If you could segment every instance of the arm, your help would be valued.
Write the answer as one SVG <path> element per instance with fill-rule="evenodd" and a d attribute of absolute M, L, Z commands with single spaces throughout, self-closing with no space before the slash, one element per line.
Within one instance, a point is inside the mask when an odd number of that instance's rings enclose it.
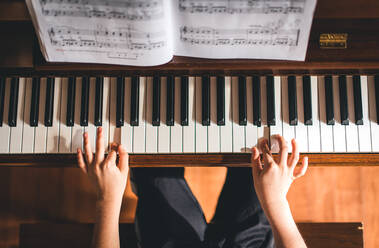
<path fill-rule="evenodd" d="M 92 247 L 101 248 L 101 247 L 112 248 L 120 247 L 119 236 L 119 217 L 123 195 L 126 185 L 129 167 L 128 166 L 128 154 L 122 145 L 118 145 L 114 143 L 111 146 L 111 150 L 108 154 L 107 158 L 103 157 L 105 152 L 102 128 L 97 128 L 96 152 L 94 157 L 92 152 L 89 138 L 87 133 L 83 134 L 84 140 L 85 155 L 80 148 L 77 152 L 78 165 L 88 177 L 95 188 L 97 193 L 96 210 L 95 224 L 92 243 Z M 117 152 L 119 155 L 119 163 L 116 165 Z"/>
<path fill-rule="evenodd" d="M 286 142 L 283 137 L 277 135 L 275 137 L 279 144 L 280 149 L 279 154 L 278 161 L 274 160 L 269 149 L 267 140 L 260 141 L 260 149 L 263 153 L 263 162 L 261 159 L 257 148 L 253 148 L 252 160 L 253 168 L 254 185 L 260 202 L 273 230 L 274 237 L 277 247 L 281 247 L 302 248 L 307 246 L 298 230 L 290 210 L 289 204 L 286 198 L 287 193 L 293 181 L 298 178 L 304 175 L 308 166 L 308 158 L 305 156 L 301 167 L 295 168 L 299 158 L 299 150 L 296 141 L 292 139 L 292 154 L 288 160 L 288 148 Z"/>

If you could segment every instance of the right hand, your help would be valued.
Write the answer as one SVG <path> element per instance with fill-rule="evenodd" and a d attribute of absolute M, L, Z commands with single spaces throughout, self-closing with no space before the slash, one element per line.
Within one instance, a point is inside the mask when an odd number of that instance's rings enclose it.
<path fill-rule="evenodd" d="M 129 159 L 128 154 L 124 147 L 115 143 L 112 143 L 111 150 L 106 158 L 104 157 L 105 150 L 102 129 L 100 126 L 97 130 L 96 150 L 95 157 L 91 150 L 90 139 L 89 141 L 88 133 L 84 133 L 84 145 L 85 155 L 81 149 L 77 149 L 77 158 L 79 166 L 85 174 L 87 174 L 92 184 L 95 188 L 98 196 L 98 201 L 105 202 L 109 204 L 121 204 L 122 199 L 126 186 L 129 168 L 128 165 Z M 119 155 L 119 162 L 116 166 L 117 151 Z"/>
<path fill-rule="evenodd" d="M 286 195 L 291 185 L 294 180 L 304 175 L 308 166 L 308 157 L 303 157 L 302 166 L 296 168 L 300 155 L 298 146 L 294 138 L 291 142 L 292 144 L 292 153 L 288 161 L 288 148 L 285 139 L 279 135 L 273 136 L 278 141 L 280 149 L 278 159 L 276 162 L 272 156 L 269 148 L 267 139 L 262 140 L 259 144 L 259 148 L 263 154 L 263 161 L 261 160 L 259 151 L 255 146 L 252 150 L 252 161 L 254 182 L 254 186 L 258 197 L 263 207 L 267 207 L 277 205 L 276 203 L 287 202 Z"/>

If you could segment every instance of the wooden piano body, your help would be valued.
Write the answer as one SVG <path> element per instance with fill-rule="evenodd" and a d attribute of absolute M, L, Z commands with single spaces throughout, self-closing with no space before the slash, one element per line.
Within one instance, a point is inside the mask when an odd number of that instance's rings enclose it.
<path fill-rule="evenodd" d="M 26 77 L 39 76 L 85 76 L 154 75 L 253 75 L 305 75 L 348 74 L 373 75 L 379 72 L 379 4 L 375 1 L 319 1 L 313 22 L 306 60 L 305 62 L 258 60 L 216 60 L 180 57 L 176 57 L 169 63 L 161 66 L 147 67 L 118 66 L 91 64 L 46 63 L 39 50 L 38 43 L 24 2 L 19 0 L 15 1 L 3 0 L 0 4 L 0 31 L 2 39 L 0 39 L 0 76 L 22 76 Z M 130 166 L 249 166 L 250 155 L 242 153 L 206 154 L 138 154 L 130 156 Z M 0 154 L 0 166 L 75 167 L 75 155 L 41 154 Z M 327 166 L 349 165 L 353 166 L 370 165 L 379 165 L 379 153 L 332 153 L 328 154 L 314 153 L 307 154 L 310 158 L 310 165 Z M 320 49 L 319 39 L 321 33 L 348 33 L 347 49 Z"/>

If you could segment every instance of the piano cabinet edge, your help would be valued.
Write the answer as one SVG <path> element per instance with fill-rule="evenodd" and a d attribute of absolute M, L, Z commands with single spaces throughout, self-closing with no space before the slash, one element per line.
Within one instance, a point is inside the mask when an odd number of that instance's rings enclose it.
<path fill-rule="evenodd" d="M 130 167 L 247 167 L 251 166 L 249 153 L 222 153 L 214 154 L 209 153 L 205 154 L 130 154 L 129 159 L 129 163 Z M 71 154 L 0 154 L 0 167 L 21 167 L 44 168 L 65 168 L 76 167 L 76 154 Z M 305 153 L 300 156 L 299 164 L 304 156 L 309 156 L 309 166 L 379 166 L 379 153 Z M 275 159 L 278 154 L 274 154 Z"/>

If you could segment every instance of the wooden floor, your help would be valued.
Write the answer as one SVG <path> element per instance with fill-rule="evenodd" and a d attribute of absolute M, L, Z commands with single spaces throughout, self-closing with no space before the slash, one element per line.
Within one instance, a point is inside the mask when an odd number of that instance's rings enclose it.
<path fill-rule="evenodd" d="M 95 206 L 94 205 L 95 195 L 86 178 L 76 168 L 60 169 L 50 169 L 0 168 L 0 247 L 18 247 L 18 239 L 19 223 L 42 221 L 73 222 L 93 222 Z M 379 247 L 379 213 L 377 209 L 377 198 L 379 194 L 379 167 L 349 167 L 331 168 L 310 168 L 307 175 L 295 182 L 288 195 L 292 210 L 296 221 L 322 222 L 364 221 L 364 235 L 365 247 L 370 248 Z M 188 168 L 186 172 L 186 177 L 194 193 L 197 197 L 205 213 L 207 219 L 211 219 L 225 176 L 226 168 Z M 129 185 L 125 194 L 121 217 L 122 222 L 132 222 L 136 204 L 136 198 L 130 191 Z"/>

